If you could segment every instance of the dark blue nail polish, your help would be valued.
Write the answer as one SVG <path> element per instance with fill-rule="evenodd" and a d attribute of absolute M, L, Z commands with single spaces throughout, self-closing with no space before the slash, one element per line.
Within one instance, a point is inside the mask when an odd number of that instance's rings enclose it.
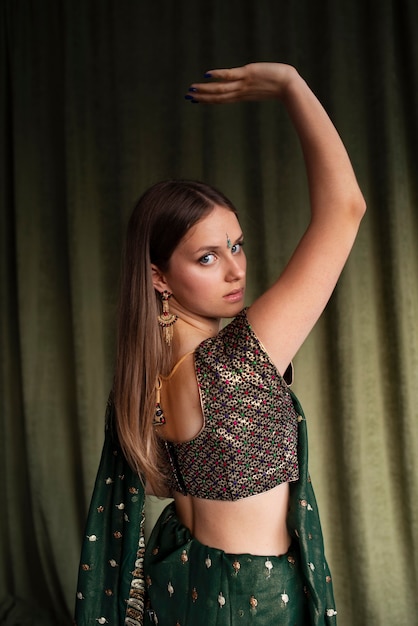
<path fill-rule="evenodd" d="M 193 87 L 189 87 L 188 91 L 191 92 L 196 92 L 198 91 L 197 88 Z"/>
<path fill-rule="evenodd" d="M 212 74 L 209 72 L 208 72 L 204 74 L 204 78 L 212 78 Z"/>
<path fill-rule="evenodd" d="M 187 100 L 193 100 L 193 96 L 188 94 L 183 97 Z"/>

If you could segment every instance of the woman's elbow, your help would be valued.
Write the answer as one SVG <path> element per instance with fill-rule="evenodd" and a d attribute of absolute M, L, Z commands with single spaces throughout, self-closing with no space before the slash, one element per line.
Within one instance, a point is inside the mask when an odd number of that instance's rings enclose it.
<path fill-rule="evenodd" d="M 361 220 L 365 214 L 367 209 L 367 205 L 366 201 L 364 197 L 360 191 L 360 196 L 358 204 L 358 212 Z"/>
<path fill-rule="evenodd" d="M 353 196 L 350 200 L 349 205 L 349 212 L 353 220 L 359 224 L 366 213 L 367 207 L 365 199 L 359 188 L 358 190 Z"/>

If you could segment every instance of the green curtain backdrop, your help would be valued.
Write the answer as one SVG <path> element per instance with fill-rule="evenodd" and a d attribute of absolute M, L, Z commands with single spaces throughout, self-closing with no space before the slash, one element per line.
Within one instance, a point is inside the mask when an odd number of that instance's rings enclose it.
<path fill-rule="evenodd" d="M 296 358 L 296 389 L 308 416 L 311 470 L 320 505 L 328 555 L 333 572 L 340 626 L 409 626 L 418 624 L 418 291 L 418 9 L 416 0 L 207 0 L 1 0 L 0 159 L 1 358 L 0 381 L 0 624 L 70 625 L 84 521 L 102 444 L 104 410 L 112 379 L 119 258 L 126 221 L 136 198 L 151 182 L 168 177 L 198 178 L 219 186 L 237 204 L 246 236 L 249 259 L 248 303 L 275 278 L 305 228 L 308 216 L 306 183 L 300 151 L 284 111 L 274 103 L 246 104 L 215 108 L 189 104 L 182 98 L 189 84 L 214 67 L 239 65 L 254 60 L 281 60 L 295 65 L 324 103 L 347 145 L 369 208 L 350 260 L 321 321 Z"/>

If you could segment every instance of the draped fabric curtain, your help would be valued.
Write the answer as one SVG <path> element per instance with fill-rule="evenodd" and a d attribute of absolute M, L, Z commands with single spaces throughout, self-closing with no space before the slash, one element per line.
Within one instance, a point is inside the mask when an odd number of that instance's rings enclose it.
<path fill-rule="evenodd" d="M 239 208 L 249 259 L 248 304 L 278 275 L 307 224 L 309 213 L 304 167 L 297 139 L 281 106 L 273 102 L 212 107 L 189 104 L 182 98 L 189 84 L 211 68 L 233 66 L 256 60 L 279 60 L 295 65 L 324 103 L 345 142 L 369 207 L 355 247 L 323 317 L 295 359 L 296 389 L 308 416 L 311 472 L 320 507 L 328 557 L 333 573 L 340 626 L 410 626 L 418 623 L 418 416 L 415 398 L 418 386 L 418 37 L 418 4 L 413 0 L 311 2 L 307 0 L 168 0 L 161 2 L 134 0 L 1 0 L 0 159 L 1 358 L 0 379 L 0 624 L 70 625 L 84 522 L 103 440 L 103 414 L 112 379 L 120 251 L 127 219 L 137 197 L 152 182 L 169 177 L 200 178 L 221 188 Z"/>

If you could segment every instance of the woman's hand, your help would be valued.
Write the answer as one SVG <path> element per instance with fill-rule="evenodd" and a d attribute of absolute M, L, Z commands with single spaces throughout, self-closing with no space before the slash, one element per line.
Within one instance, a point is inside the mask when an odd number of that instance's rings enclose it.
<path fill-rule="evenodd" d="M 208 82 L 194 83 L 189 87 L 189 94 L 185 97 L 191 101 L 198 102 L 216 104 L 230 103 L 244 101 L 253 101 L 284 98 L 287 89 L 292 81 L 296 79 L 302 80 L 295 69 L 290 65 L 279 63 L 253 63 L 236 68 L 210 70 L 204 77 L 212 80 Z"/>

